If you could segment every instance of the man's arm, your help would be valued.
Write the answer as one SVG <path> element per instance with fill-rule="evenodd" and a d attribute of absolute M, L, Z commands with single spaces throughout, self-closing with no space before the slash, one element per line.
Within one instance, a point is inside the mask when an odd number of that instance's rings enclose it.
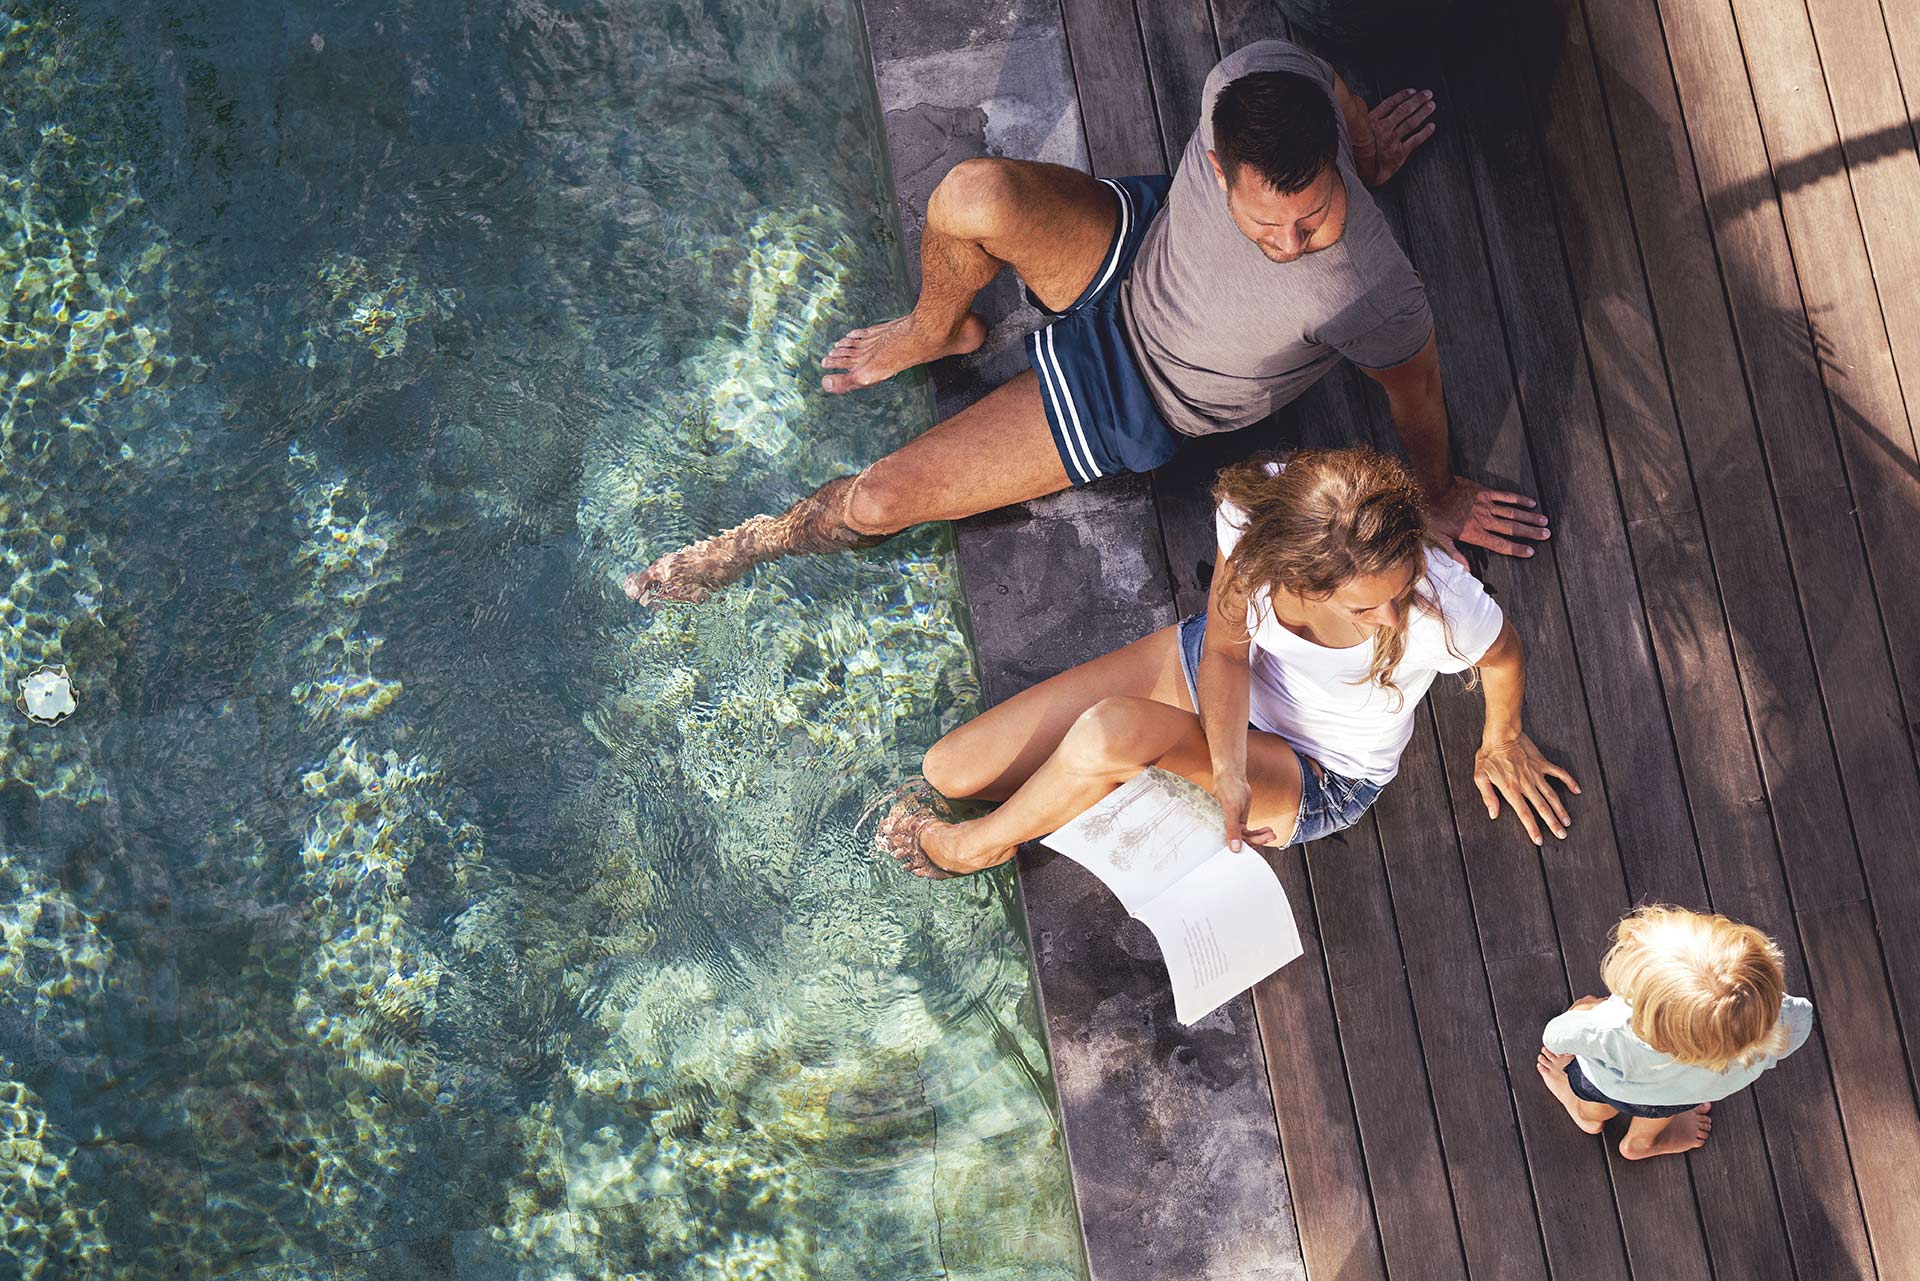
<path fill-rule="evenodd" d="M 1533 549 L 1511 538 L 1543 540 L 1550 536 L 1546 517 L 1537 511 L 1535 500 L 1520 494 L 1486 489 L 1452 473 L 1449 456 L 1449 429 L 1435 335 L 1411 359 L 1389 369 L 1360 368 L 1387 392 L 1391 417 L 1416 478 L 1425 493 L 1438 529 L 1450 538 L 1514 556 L 1531 557 Z"/>
<path fill-rule="evenodd" d="M 1432 92 L 1403 89 L 1369 111 L 1363 100 L 1351 92 L 1336 72 L 1334 84 L 1335 99 L 1345 121 L 1357 171 L 1362 181 L 1371 188 L 1382 185 L 1395 174 L 1410 154 L 1434 134 L 1434 125 L 1427 122 L 1435 109 Z"/>

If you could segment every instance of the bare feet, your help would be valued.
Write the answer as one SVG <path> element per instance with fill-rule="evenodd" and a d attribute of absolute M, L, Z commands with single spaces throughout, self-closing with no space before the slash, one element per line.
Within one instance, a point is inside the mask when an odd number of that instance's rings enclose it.
<path fill-rule="evenodd" d="M 752 538 L 743 539 L 742 532 L 757 521 L 765 522 L 771 519 L 762 515 L 745 524 L 660 557 L 645 570 L 629 574 L 622 584 L 627 597 L 642 605 L 669 603 L 698 604 L 713 592 L 731 584 L 759 561 L 743 548 L 743 542 L 751 546 Z"/>
<path fill-rule="evenodd" d="M 877 384 L 906 369 L 947 356 L 969 353 L 979 348 L 985 338 L 988 327 L 980 316 L 969 312 L 949 335 L 928 337 L 915 331 L 911 314 L 871 327 L 855 329 L 838 341 L 821 363 L 823 368 L 844 371 L 823 377 L 820 384 L 826 392 L 838 394 Z"/>
<path fill-rule="evenodd" d="M 1614 1110 L 1581 1099 L 1573 1093 L 1565 1070 L 1573 1055 L 1553 1053 L 1543 1046 L 1536 1062 L 1537 1069 L 1550 1092 L 1560 1101 L 1579 1128 L 1590 1134 L 1601 1134 L 1606 1118 L 1614 1114 Z M 1595 1117 L 1593 1113 L 1605 1112 L 1606 1116 Z"/>
<path fill-rule="evenodd" d="M 1641 1118 L 1634 1119 L 1620 1146 L 1621 1155 L 1631 1161 L 1664 1154 L 1679 1154 L 1698 1148 L 1706 1142 L 1711 1130 L 1710 1103 L 1702 1103 L 1688 1112 L 1677 1115 L 1663 1122 Z"/>
<path fill-rule="evenodd" d="M 826 484 L 779 516 L 757 515 L 731 529 L 662 556 L 645 570 L 628 575 L 622 586 L 627 596 L 639 604 L 696 603 L 740 578 L 754 566 L 785 555 L 812 554 L 867 548 L 885 541 L 887 535 L 862 534 L 847 523 L 846 510 L 858 477 L 845 475 Z"/>
<path fill-rule="evenodd" d="M 875 846 L 903 868 L 924 879 L 947 879 L 962 873 L 941 866 L 926 847 L 925 839 L 930 832 L 950 826 L 934 806 L 932 794 L 926 788 L 915 788 L 894 802 L 880 823 L 875 835 Z"/>

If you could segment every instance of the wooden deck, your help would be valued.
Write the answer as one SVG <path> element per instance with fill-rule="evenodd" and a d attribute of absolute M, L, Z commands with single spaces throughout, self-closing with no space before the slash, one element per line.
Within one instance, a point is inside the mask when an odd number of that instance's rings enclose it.
<path fill-rule="evenodd" d="M 1234 1122 L 1276 1128 L 1281 1169 L 1203 1170 L 1225 1192 L 1187 1191 L 1194 1215 L 1231 1202 L 1217 1230 L 1244 1230 L 1249 1179 L 1283 1205 L 1260 1263 L 1212 1266 L 1207 1276 L 1685 1280 L 1920 1278 L 1920 767 L 1920 476 L 1912 412 L 1920 409 L 1920 5 L 1838 0 L 1539 0 L 1462 49 L 1367 58 L 1321 49 L 1370 100 L 1406 84 L 1436 90 L 1438 137 L 1377 197 L 1426 282 L 1438 321 L 1458 469 L 1538 495 L 1556 531 L 1542 556 L 1476 564 L 1527 643 L 1529 731 L 1583 781 L 1570 841 L 1538 854 L 1511 819 L 1488 823 L 1469 777 L 1481 717 L 1477 699 L 1443 681 L 1424 709 L 1401 775 L 1360 828 L 1276 858 L 1309 951 L 1253 996 L 1272 1114 Z M 1819 1028 L 1807 1048 L 1715 1112 L 1713 1140 L 1690 1158 L 1631 1163 L 1571 1126 L 1532 1070 L 1542 1024 L 1597 980 L 1607 928 L 1640 899 L 1707 905 L 1768 930 L 1787 951 L 1791 989 L 1813 997 Z M 1204 486 L 1231 452 L 1289 442 L 1392 441 L 1383 398 L 1350 368 L 1326 380 L 1276 424 L 1194 450 L 1155 476 L 1064 500 L 1109 507 L 1112 540 L 1150 542 L 1132 600 L 1087 575 L 1077 644 L 1035 654 L 1018 584 L 1043 574 L 1045 506 L 963 528 L 963 554 L 990 697 L 1202 606 L 1212 549 Z M 1087 161 L 1101 175 L 1165 171 L 1194 128 L 1203 75 L 1223 52 L 1289 30 L 1270 3 L 1242 0 L 1058 0 Z M 1103 1278 L 1181 1274 L 1138 1226 L 1125 1241 L 1066 1107 L 1094 1271 Z M 1061 963 L 1044 940 L 1065 927 L 1044 857 L 1022 868 L 1044 984 Z M 1078 1033 L 1049 1007 L 1064 1100 Z M 1180 1071 L 1147 1049 L 1141 1071 Z"/>

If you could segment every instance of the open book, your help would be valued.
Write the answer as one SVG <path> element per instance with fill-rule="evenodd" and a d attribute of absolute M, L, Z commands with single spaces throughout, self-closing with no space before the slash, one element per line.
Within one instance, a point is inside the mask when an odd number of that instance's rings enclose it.
<path fill-rule="evenodd" d="M 1171 980 L 1177 1020 L 1189 1026 L 1303 953 L 1289 900 L 1263 856 L 1249 844 L 1236 853 L 1226 846 L 1221 808 L 1205 789 L 1168 771 L 1151 766 L 1044 841 L 1046 845 L 1084 865 L 1112 889 L 1131 915 L 1146 924 L 1158 939 Z"/>

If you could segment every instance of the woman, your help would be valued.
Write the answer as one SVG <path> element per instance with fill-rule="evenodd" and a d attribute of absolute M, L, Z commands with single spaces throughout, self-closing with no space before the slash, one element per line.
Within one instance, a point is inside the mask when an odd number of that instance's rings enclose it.
<path fill-rule="evenodd" d="M 1524 664 L 1518 637 L 1490 597 L 1431 530 L 1417 485 L 1401 462 L 1369 449 L 1295 452 L 1286 463 L 1258 458 L 1223 471 L 1215 487 L 1219 555 L 1207 611 L 1037 685 L 944 736 L 924 758 L 926 780 L 945 796 L 1003 802 L 985 817 L 955 823 L 922 792 L 894 803 L 876 835 L 880 847 L 920 877 L 968 874 L 1008 860 L 1022 842 L 1052 833 L 1146 766 L 1160 766 L 1206 787 L 1221 802 L 1228 846 L 1301 844 L 1357 823 L 1396 771 L 1420 700 L 1437 673 L 1477 669 L 1487 716 L 1473 776 L 1492 819 L 1503 796 L 1538 846 L 1542 827 L 1563 838 L 1571 819 L 1549 778 L 1580 791 L 1570 773 L 1544 758 L 1521 728 Z"/>

